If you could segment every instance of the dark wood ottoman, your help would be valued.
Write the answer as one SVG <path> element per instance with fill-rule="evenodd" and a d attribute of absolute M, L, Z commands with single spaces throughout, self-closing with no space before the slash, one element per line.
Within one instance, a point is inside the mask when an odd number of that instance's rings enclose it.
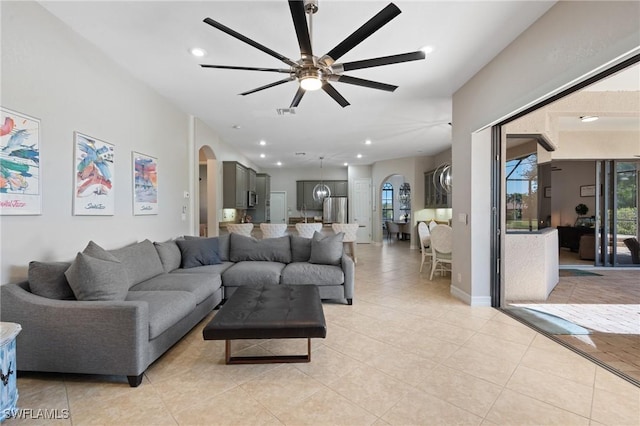
<path fill-rule="evenodd" d="M 237 289 L 220 309 L 203 331 L 204 340 L 225 340 L 225 359 L 227 364 L 310 362 L 311 338 L 326 338 L 326 325 L 319 292 L 315 285 L 275 285 L 273 286 L 244 286 Z M 230 341 L 238 339 L 271 339 L 274 338 L 307 338 L 307 354 L 303 355 L 231 357 Z"/>

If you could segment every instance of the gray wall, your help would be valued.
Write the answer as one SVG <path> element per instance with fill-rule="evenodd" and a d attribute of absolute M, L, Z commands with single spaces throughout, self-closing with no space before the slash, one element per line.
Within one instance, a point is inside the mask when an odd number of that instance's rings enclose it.
<path fill-rule="evenodd" d="M 453 146 L 452 151 L 454 172 L 453 209 L 455 219 L 458 214 L 468 214 L 471 219 L 467 225 L 454 221 L 454 233 L 452 294 L 473 305 L 490 305 L 490 205 L 491 181 L 490 135 L 476 133 L 481 129 L 513 114 L 518 110 L 545 97 L 599 69 L 620 60 L 621 56 L 638 53 L 640 2 L 597 1 L 593 2 L 559 2 L 514 41 L 453 95 Z"/>

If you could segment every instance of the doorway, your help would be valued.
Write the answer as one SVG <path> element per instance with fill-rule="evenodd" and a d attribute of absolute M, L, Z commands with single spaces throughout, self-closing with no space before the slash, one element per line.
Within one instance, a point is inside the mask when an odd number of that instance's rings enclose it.
<path fill-rule="evenodd" d="M 199 187 L 198 206 L 199 228 L 198 235 L 205 237 L 218 235 L 218 230 L 219 224 L 217 212 L 217 179 L 218 171 L 217 162 L 213 150 L 208 146 L 202 146 L 198 152 L 198 161 Z"/>
<path fill-rule="evenodd" d="M 287 212 L 287 196 L 286 192 L 282 191 L 272 191 L 270 194 L 270 222 L 284 224 L 288 223 Z"/>

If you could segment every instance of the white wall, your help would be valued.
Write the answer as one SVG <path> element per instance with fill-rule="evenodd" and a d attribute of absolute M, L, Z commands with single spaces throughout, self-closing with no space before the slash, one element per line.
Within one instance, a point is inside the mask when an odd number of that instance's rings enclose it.
<path fill-rule="evenodd" d="M 141 239 L 164 240 L 187 232 L 187 222 L 181 220 L 184 190 L 189 186 L 187 149 L 188 139 L 188 116 L 163 98 L 124 72 L 35 2 L 3 2 L 1 21 L 2 70 L 1 81 L 3 106 L 41 119 L 41 168 L 43 203 L 42 214 L 38 216 L 1 216 L 1 253 L 0 284 L 25 278 L 29 260 L 70 260 L 92 239 L 109 250 Z M 115 215 L 101 217 L 72 215 L 72 185 L 74 177 L 73 131 L 79 131 L 115 145 Z M 158 157 L 159 214 L 151 216 L 132 216 L 131 150 Z"/>
<path fill-rule="evenodd" d="M 451 293 L 471 304 L 486 304 L 489 299 L 489 260 L 491 217 L 486 201 L 490 199 L 490 176 L 491 160 L 489 143 L 483 138 L 479 146 L 472 146 L 472 133 L 512 114 L 526 105 L 532 104 L 623 55 L 629 55 L 632 50 L 638 51 L 640 3 L 603 1 L 585 2 L 570 2 L 562 1 L 553 7 L 453 95 L 453 146 L 452 150 L 454 171 L 453 212 L 454 218 L 460 213 L 470 213 L 472 226 L 454 226 L 453 275 L 456 279 Z"/>
<path fill-rule="evenodd" d="M 578 216 L 575 210 L 575 206 L 581 203 L 586 205 L 589 209 L 587 216 L 591 216 L 596 215 L 595 206 L 595 197 L 580 197 L 580 186 L 589 185 L 594 185 L 596 172 L 595 167 L 595 161 L 553 161 L 553 165 L 559 170 L 552 171 L 551 178 L 552 197 L 551 198 L 552 226 L 573 226 Z"/>

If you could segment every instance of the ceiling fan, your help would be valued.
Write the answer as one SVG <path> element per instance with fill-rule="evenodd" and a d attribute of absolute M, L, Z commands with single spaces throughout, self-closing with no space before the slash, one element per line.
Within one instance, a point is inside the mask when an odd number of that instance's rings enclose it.
<path fill-rule="evenodd" d="M 288 0 L 289 5 L 300 49 L 300 59 L 296 61 L 290 59 L 210 18 L 203 19 L 205 23 L 278 59 L 287 64 L 290 68 L 269 68 L 200 64 L 204 68 L 209 68 L 271 72 L 288 74 L 287 78 L 241 93 L 243 96 L 296 80 L 300 83 L 289 108 L 297 107 L 306 91 L 322 89 L 344 108 L 350 104 L 329 82 L 338 82 L 392 92 L 399 86 L 392 85 L 346 75 L 342 72 L 425 59 L 426 55 L 423 51 L 419 51 L 350 62 L 340 63 L 335 62 L 341 57 L 402 12 L 392 2 L 326 54 L 320 57 L 313 54 L 309 27 L 312 27 L 312 16 L 318 9 L 318 0 Z"/>

